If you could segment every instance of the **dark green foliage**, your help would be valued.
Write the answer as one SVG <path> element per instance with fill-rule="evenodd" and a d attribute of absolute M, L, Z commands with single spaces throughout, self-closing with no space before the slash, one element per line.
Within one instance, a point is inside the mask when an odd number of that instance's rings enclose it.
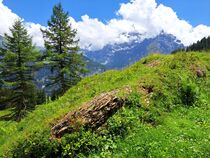
<path fill-rule="evenodd" d="M 49 140 L 49 135 L 46 135 L 46 133 L 37 133 L 27 138 L 29 139 L 25 140 L 18 144 L 17 145 L 14 149 L 5 155 L 5 157 L 20 158 L 30 158 L 45 157 L 45 158 L 49 157 L 53 158 L 57 158 L 59 154 L 58 152 L 58 148 L 60 147 L 59 143 L 55 140 Z"/>
<path fill-rule="evenodd" d="M 81 130 L 80 132 L 74 133 L 73 134 L 64 136 L 61 141 L 62 147 L 62 153 L 61 157 L 67 157 L 65 158 L 72 157 L 87 157 L 92 153 L 96 153 L 104 151 L 112 150 L 114 147 L 114 143 L 111 137 L 104 136 L 90 131 L 85 131 Z"/>
<path fill-rule="evenodd" d="M 40 54 L 37 52 L 32 44 L 32 39 L 28 34 L 21 21 L 17 20 L 14 24 L 10 30 L 12 35 L 5 34 L 4 41 L 3 45 L 5 46 L 1 49 L 0 66 L 0 73 L 1 87 L 5 89 L 11 93 L 6 99 L 0 99 L 1 103 L 6 105 L 10 107 L 14 107 L 14 116 L 16 120 L 19 120 L 26 114 L 27 110 L 33 109 L 37 102 L 37 91 L 32 81 L 33 79 L 33 73 L 36 67 L 36 61 Z"/>
<path fill-rule="evenodd" d="M 4 109 L 8 106 L 7 105 L 8 100 L 10 100 L 10 98 L 12 95 L 12 91 L 8 89 L 4 88 L 0 88 L 0 110 Z"/>
<path fill-rule="evenodd" d="M 86 157 L 92 153 L 94 153 L 111 150 L 114 148 L 114 143 L 112 139 L 102 135 L 95 133 L 91 131 L 85 131 L 81 129 L 81 130 L 82 131 L 73 133 L 70 135 L 66 135 L 59 141 L 51 139 L 49 139 L 50 136 L 46 133 L 37 133 L 29 137 L 27 140 L 21 141 L 21 143 L 15 144 L 12 149 L 5 154 L 4 157 L 20 158 L 34 158 L 38 157 L 53 158 L 61 157 L 63 158 L 84 157 Z"/>
<path fill-rule="evenodd" d="M 205 36 L 203 39 L 202 39 L 183 49 L 179 49 L 172 52 L 172 54 L 174 54 L 181 51 L 189 52 L 194 51 L 209 51 L 210 49 L 210 36 L 206 38 Z"/>
<path fill-rule="evenodd" d="M 191 45 L 192 46 L 187 47 L 186 51 L 206 51 L 210 50 L 210 37 L 207 38 L 205 37 L 199 41 L 198 42 Z"/>
<path fill-rule="evenodd" d="M 39 105 L 46 102 L 47 98 L 47 97 L 44 90 L 37 90 L 37 95 L 36 93 L 37 100 L 36 98 L 37 105 Z"/>
<path fill-rule="evenodd" d="M 183 105 L 190 106 L 196 105 L 196 101 L 198 100 L 199 96 L 199 91 L 197 86 L 195 86 L 197 85 L 191 82 L 193 81 L 188 81 L 190 80 L 183 82 L 181 86 L 179 92 L 180 90 L 180 98 L 182 102 Z"/>
<path fill-rule="evenodd" d="M 46 30 L 42 30 L 45 41 L 45 46 L 47 50 L 47 52 L 46 56 L 51 66 L 51 68 L 55 75 L 50 78 L 52 82 L 48 85 L 55 86 L 56 91 L 56 95 L 60 96 L 64 94 L 68 89 L 77 83 L 81 79 L 81 75 L 84 71 L 84 63 L 82 59 L 82 54 L 79 54 L 78 40 L 75 40 L 76 32 L 76 30 L 72 29 L 71 25 L 70 24 L 69 17 L 68 13 L 64 12 L 64 11 L 60 3 L 58 5 L 54 6 L 52 15 L 50 21 L 48 21 L 48 27 Z"/>
<path fill-rule="evenodd" d="M 140 107 L 139 108 L 141 107 L 140 100 L 141 96 L 137 93 L 133 93 L 130 95 L 129 96 L 126 100 L 125 106 L 126 105 L 128 107 L 132 108 L 134 105 L 134 108 Z"/>

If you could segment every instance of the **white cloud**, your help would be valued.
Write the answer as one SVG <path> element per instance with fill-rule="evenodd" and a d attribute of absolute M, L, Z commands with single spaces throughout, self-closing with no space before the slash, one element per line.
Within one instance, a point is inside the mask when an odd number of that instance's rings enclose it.
<path fill-rule="evenodd" d="M 78 31 L 78 35 L 80 38 L 80 44 L 82 48 L 86 48 L 90 45 L 90 49 L 99 49 L 108 44 L 118 43 L 128 41 L 131 39 L 127 34 L 134 32 L 142 34 L 142 38 L 153 37 L 160 33 L 162 30 L 168 33 L 172 34 L 182 41 L 183 44 L 187 46 L 206 36 L 210 36 L 210 27 L 203 25 L 199 25 L 195 28 L 186 21 L 179 18 L 172 8 L 165 6 L 162 4 L 158 5 L 155 0 L 132 0 L 128 3 L 123 3 L 117 12 L 118 18 L 116 19 L 112 19 L 106 23 L 103 23 L 97 19 L 92 19 L 86 15 L 82 17 L 82 20 L 77 22 L 72 18 L 71 19 L 73 25 Z"/>
<path fill-rule="evenodd" d="M 94 50 L 102 48 L 108 44 L 128 42 L 134 38 L 128 35 L 135 32 L 141 34 L 141 38 L 153 37 L 159 34 L 162 30 L 168 33 L 172 34 L 182 41 L 183 44 L 188 45 L 199 40 L 205 36 L 210 36 L 210 27 L 201 24 L 195 27 L 194 27 L 186 21 L 179 18 L 176 13 L 173 9 L 162 4 L 158 5 L 155 0 L 130 0 L 130 2 L 121 4 L 119 9 L 116 14 L 118 18 L 114 18 L 105 23 L 95 18 L 91 18 L 87 15 L 82 16 L 82 21 L 75 21 L 71 16 L 70 18 L 71 24 L 72 22 L 72 27 L 77 29 L 78 33 L 78 38 L 80 38 L 80 44 L 81 48 L 88 48 Z M 0 34 L 7 32 L 14 21 L 18 16 L 5 6 L 3 5 L 2 0 L 0 0 Z M 33 42 L 38 46 L 43 46 L 44 44 L 41 31 L 40 30 L 43 26 L 34 23 L 26 22 L 25 24 L 31 36 L 33 36 Z"/>
<path fill-rule="evenodd" d="M 29 34 L 33 37 L 32 39 L 34 44 L 39 47 L 43 47 L 44 46 L 44 42 L 41 30 L 39 29 L 45 29 L 45 27 L 40 25 L 41 24 L 29 23 L 25 23 L 25 25 L 27 29 Z"/>
<path fill-rule="evenodd" d="M 206 36 L 210 36 L 210 27 L 203 25 L 199 25 L 195 27 L 194 27 L 187 22 L 187 21 L 179 19 L 176 14 L 172 9 L 161 4 L 155 9 L 151 17 L 153 25 L 156 29 L 163 30 L 168 33 L 175 35 L 177 38 L 181 40 L 183 44 L 188 45 L 192 44 L 192 43 L 197 41 Z"/>
<path fill-rule="evenodd" d="M 0 0 L 0 35 L 4 35 L 4 33 L 9 33 L 9 28 L 14 24 L 15 20 L 19 19 L 20 17 L 14 13 L 7 7 L 3 4 L 3 0 Z M 45 28 L 39 24 L 35 24 L 30 22 L 25 22 L 27 23 L 24 23 L 29 33 L 33 38 L 33 43 L 37 46 L 43 47 L 44 45 L 44 43 L 41 31 L 40 32 L 40 28 Z"/>
<path fill-rule="evenodd" d="M 120 29 L 117 24 L 115 27 L 115 22 L 114 20 L 110 21 L 110 24 L 107 24 L 107 25 L 101 22 L 97 19 L 90 19 L 88 15 L 84 15 L 83 17 L 82 15 L 82 21 L 77 22 L 72 18 L 70 18 L 70 20 L 72 24 L 73 27 L 77 29 L 78 37 L 79 39 L 80 37 L 80 44 L 82 48 L 97 49 L 103 48 L 105 45 L 113 43 L 128 42 L 129 40 L 130 39 L 126 38 L 126 35 L 120 35 L 120 33 L 125 31 L 126 28 L 126 23 L 121 24 L 124 25 L 124 29 L 120 30 Z M 132 28 L 127 28 L 127 30 L 130 30 Z M 127 26 L 130 27 L 128 24 Z"/>
<path fill-rule="evenodd" d="M 15 22 L 13 21 L 19 18 L 16 14 L 15 14 L 7 7 L 3 4 L 3 0 L 0 0 L 0 35 L 4 35 L 2 34 L 10 32 L 9 31 L 9 27 L 11 27 L 11 25 Z"/>

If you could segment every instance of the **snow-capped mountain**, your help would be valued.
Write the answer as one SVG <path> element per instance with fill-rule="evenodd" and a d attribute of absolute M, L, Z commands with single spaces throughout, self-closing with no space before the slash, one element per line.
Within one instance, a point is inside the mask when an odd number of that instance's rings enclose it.
<path fill-rule="evenodd" d="M 182 48 L 185 46 L 174 36 L 163 32 L 156 36 L 157 37 L 141 40 L 141 35 L 133 34 L 128 36 L 134 36 L 132 41 L 128 43 L 117 44 L 109 45 L 105 46 L 102 50 L 92 51 L 84 50 L 86 56 L 94 61 L 102 64 L 108 69 L 120 69 L 134 63 L 135 62 L 139 60 L 143 57 L 151 53 L 161 53 L 168 54 L 177 49 Z"/>

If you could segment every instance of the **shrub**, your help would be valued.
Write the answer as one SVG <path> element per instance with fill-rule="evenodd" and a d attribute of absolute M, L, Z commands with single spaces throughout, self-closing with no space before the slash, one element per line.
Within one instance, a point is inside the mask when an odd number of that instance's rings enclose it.
<path fill-rule="evenodd" d="M 33 158 L 40 157 L 44 158 L 49 157 L 54 158 L 58 157 L 59 153 L 59 145 L 58 141 L 48 139 L 51 137 L 46 133 L 35 133 L 26 139 L 20 140 L 13 146 L 11 148 L 4 156 L 5 158 L 9 157 L 16 158 Z"/>
<path fill-rule="evenodd" d="M 195 106 L 197 101 L 198 101 L 199 97 L 199 92 L 198 94 L 199 89 L 198 89 L 197 85 L 190 80 L 184 80 L 182 83 L 182 84 L 179 90 L 180 95 L 181 103 L 186 106 Z"/>
<path fill-rule="evenodd" d="M 91 131 L 86 131 L 82 129 L 81 130 L 81 131 L 70 134 L 66 134 L 60 141 L 56 139 L 50 139 L 50 136 L 46 133 L 37 133 L 27 138 L 29 139 L 19 140 L 16 145 L 12 146 L 11 149 L 6 152 L 4 156 L 5 158 L 9 157 L 16 158 L 35 158 L 39 157 L 44 158 L 54 158 L 61 157 L 65 158 L 74 157 L 86 157 L 92 153 L 96 153 L 104 151 L 103 152 L 104 154 L 108 151 L 113 149 L 115 146 L 115 144 L 112 138 L 108 136 L 97 134 Z"/>
<path fill-rule="evenodd" d="M 72 134 L 67 135 L 63 137 L 61 142 L 62 150 L 62 157 L 86 157 L 92 153 L 96 153 L 113 149 L 114 145 L 114 144 L 113 140 L 109 137 L 97 134 L 91 131 L 87 131 L 81 130 L 80 132 L 76 132 Z"/>

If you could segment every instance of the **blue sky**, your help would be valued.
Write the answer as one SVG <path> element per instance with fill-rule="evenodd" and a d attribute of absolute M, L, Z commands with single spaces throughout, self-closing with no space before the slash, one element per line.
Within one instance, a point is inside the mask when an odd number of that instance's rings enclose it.
<path fill-rule="evenodd" d="M 201 24 L 204 24 L 210 26 L 210 0 L 157 0 L 158 3 L 162 3 L 167 6 L 171 7 L 177 14 L 181 19 L 184 19 L 188 21 L 194 26 Z"/>
<path fill-rule="evenodd" d="M 110 20 L 111 18 L 115 17 L 115 13 L 119 8 L 121 3 L 126 2 L 130 2 L 127 0 L 20 0 L 4 0 L 3 3 L 10 8 L 14 12 L 27 21 L 30 21 L 44 25 L 46 25 L 47 21 L 52 13 L 52 6 L 60 2 L 61 2 L 65 10 L 69 12 L 70 16 L 77 20 L 80 20 L 82 15 L 88 14 L 89 16 L 93 18 L 97 18 L 105 22 L 106 21 Z"/>
<path fill-rule="evenodd" d="M 38 23 L 45 25 L 51 14 L 53 5 L 61 1 L 65 9 L 65 10 L 69 11 L 70 15 L 76 20 L 80 20 L 82 15 L 87 14 L 92 18 L 97 18 L 104 22 L 116 17 L 115 12 L 120 8 L 120 3 L 125 3 L 130 1 L 128 0 L 4 0 L 3 3 L 11 9 L 15 13 L 26 20 L 31 22 Z M 179 18 L 184 19 L 194 26 L 201 24 L 210 25 L 210 0 L 200 0 L 202 1 L 194 0 L 155 0 L 158 4 L 162 3 L 166 6 L 171 7 L 177 14 Z"/>
<path fill-rule="evenodd" d="M 34 44 L 41 47 L 44 45 L 43 37 L 40 28 L 44 29 L 52 13 L 52 9 L 54 5 L 60 2 L 62 3 L 65 10 L 69 12 L 72 27 L 77 30 L 77 36 L 80 40 L 80 47 L 86 49 L 95 50 L 103 48 L 106 44 L 112 44 L 128 42 L 132 40 L 136 40 L 135 37 L 129 35 L 134 32 L 140 34 L 142 39 L 156 37 L 160 32 L 164 31 L 165 33 L 174 35 L 178 39 L 186 46 L 187 46 L 205 37 L 210 36 L 210 0 L 129 0 L 0 0 L 0 35 L 2 35 L 6 32 L 9 32 L 9 29 L 16 19 L 19 18 L 24 19 L 24 23 L 33 39 Z"/>

